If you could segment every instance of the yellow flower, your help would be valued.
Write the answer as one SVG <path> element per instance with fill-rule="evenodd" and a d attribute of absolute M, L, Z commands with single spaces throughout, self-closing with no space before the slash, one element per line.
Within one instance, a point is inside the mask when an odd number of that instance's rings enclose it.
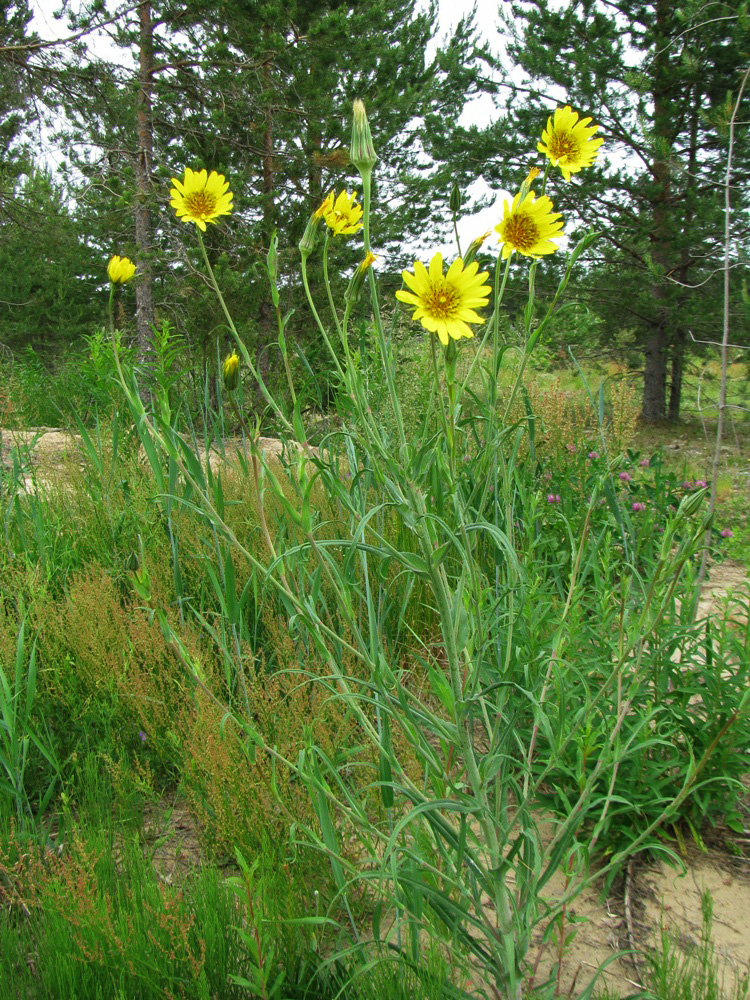
<path fill-rule="evenodd" d="M 239 357 L 234 350 L 225 360 L 222 367 L 223 378 L 226 389 L 231 392 L 235 390 L 239 383 Z"/>
<path fill-rule="evenodd" d="M 592 165 L 604 140 L 592 138 L 600 126 L 590 126 L 591 117 L 579 120 L 579 115 L 567 105 L 556 109 L 554 116 L 550 116 L 537 149 L 548 157 L 554 166 L 559 166 L 565 179 L 569 181 L 571 174 Z"/>
<path fill-rule="evenodd" d="M 313 218 L 319 219 L 325 216 L 334 210 L 334 193 L 332 190 L 326 197 L 320 206 L 313 214 Z"/>
<path fill-rule="evenodd" d="M 450 339 L 457 340 L 475 336 L 468 323 L 484 323 L 483 319 L 473 310 L 487 305 L 491 289 L 485 282 L 489 272 L 477 273 L 479 264 L 475 261 L 465 267 L 461 257 L 454 261 L 444 276 L 442 253 L 436 253 L 431 260 L 428 271 L 421 262 L 415 261 L 413 274 L 406 270 L 402 272 L 403 281 L 411 291 L 398 290 L 395 294 L 399 300 L 415 307 L 412 319 L 420 322 L 425 329 L 436 334 L 444 346 L 448 345 Z"/>
<path fill-rule="evenodd" d="M 327 224 L 334 235 L 348 235 L 357 232 L 363 225 L 362 219 L 363 209 L 356 201 L 356 194 L 349 196 L 346 190 L 342 191 L 333 203 L 333 192 L 331 192 L 321 208 Z"/>
<path fill-rule="evenodd" d="M 511 206 L 505 200 L 503 220 L 495 228 L 503 245 L 502 256 L 506 260 L 515 250 L 526 256 L 536 257 L 555 252 L 559 247 L 551 241 L 560 237 L 563 226 L 560 213 L 554 213 L 551 200 L 544 195 L 537 199 L 533 190 L 527 193 L 519 192 L 515 197 Z"/>
<path fill-rule="evenodd" d="M 194 223 L 205 233 L 207 222 L 214 223 L 218 216 L 231 214 L 233 194 L 228 190 L 229 185 L 224 176 L 213 171 L 208 175 L 206 170 L 196 171 L 186 167 L 183 182 L 172 177 L 171 206 L 180 220 Z"/>
<path fill-rule="evenodd" d="M 115 255 L 110 260 L 108 266 L 108 275 L 112 284 L 123 284 L 130 280 L 135 274 L 135 264 L 128 258 Z"/>

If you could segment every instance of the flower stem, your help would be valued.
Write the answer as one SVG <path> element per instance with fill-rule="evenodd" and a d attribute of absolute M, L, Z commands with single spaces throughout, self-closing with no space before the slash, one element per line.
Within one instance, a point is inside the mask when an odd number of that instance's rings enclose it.
<path fill-rule="evenodd" d="M 324 326 L 320 318 L 312 297 L 307 276 L 306 258 L 303 254 L 301 262 L 301 269 L 303 284 L 308 302 L 312 313 L 333 361 L 338 375 L 343 381 L 344 373 L 332 344 L 331 344 Z"/>
<path fill-rule="evenodd" d="M 329 304 L 339 338 L 343 340 L 342 330 L 333 297 L 329 279 L 328 266 L 328 253 L 330 240 L 328 229 L 326 229 L 324 241 L 323 258 L 323 271 L 324 281 L 328 298 Z"/>
<path fill-rule="evenodd" d="M 287 431 L 292 431 L 292 426 L 270 393 L 262 377 L 252 362 L 249 353 L 236 328 L 217 282 L 207 254 L 200 230 L 196 229 L 197 234 L 204 261 L 212 287 L 218 299 L 228 323 L 229 328 L 252 375 L 258 384 L 262 394 Z"/>
<path fill-rule="evenodd" d="M 382 364 L 390 399 L 394 412 L 397 428 L 400 449 L 405 456 L 408 449 L 404 427 L 401 406 L 394 380 L 390 351 L 386 342 L 382 324 L 376 283 L 373 269 L 369 268 L 368 277 L 375 330 L 381 355 Z M 371 252 L 370 234 L 371 188 L 371 171 L 362 171 L 363 189 L 363 225 L 364 247 L 366 254 Z"/>

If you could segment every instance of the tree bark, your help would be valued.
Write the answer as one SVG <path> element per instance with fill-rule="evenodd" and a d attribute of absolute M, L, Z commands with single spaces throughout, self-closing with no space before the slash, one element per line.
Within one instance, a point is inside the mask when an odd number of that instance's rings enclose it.
<path fill-rule="evenodd" d="M 680 419 L 685 349 L 687 338 L 687 333 L 683 326 L 674 331 L 671 352 L 671 370 L 668 415 L 669 421 L 676 422 Z"/>
<path fill-rule="evenodd" d="M 271 102 L 272 74 L 272 55 L 268 45 L 264 60 L 263 69 L 264 99 L 265 103 L 262 172 L 263 252 L 264 256 L 270 247 L 274 226 L 274 163 L 273 118 Z M 259 308 L 259 327 L 256 357 L 256 363 L 261 376 L 266 379 L 270 367 L 269 348 L 271 340 L 272 320 L 272 311 L 270 293 L 264 283 L 264 291 Z M 264 36 L 268 39 L 269 27 L 264 26 Z"/>
<path fill-rule="evenodd" d="M 697 87 L 693 87 L 692 94 L 687 170 L 685 176 L 685 188 L 683 196 L 685 200 L 684 229 L 677 279 L 685 288 L 676 309 L 677 314 L 687 307 L 689 295 L 687 287 L 690 276 L 692 259 L 689 246 L 685 237 L 692 231 L 695 214 L 694 199 L 698 173 L 698 135 L 699 117 L 701 109 L 700 98 Z M 687 343 L 687 330 L 677 315 L 671 350 L 672 356 L 672 366 L 670 384 L 668 419 L 673 422 L 679 421 L 681 412 L 681 397 L 683 381 L 684 361 Z"/>
<path fill-rule="evenodd" d="M 154 67 L 153 60 L 153 27 L 150 2 L 144 2 L 139 7 L 139 64 L 137 104 L 137 152 L 135 164 L 136 186 L 135 217 L 135 235 L 137 251 L 138 279 L 136 286 L 136 312 L 137 354 L 139 363 L 143 363 L 147 357 L 154 322 L 153 279 L 151 266 L 152 252 L 152 231 L 149 205 L 151 192 L 151 169 L 153 153 L 153 133 L 152 100 Z"/>
<path fill-rule="evenodd" d="M 654 152 L 651 170 L 654 188 L 650 242 L 651 257 L 655 268 L 651 291 L 654 307 L 654 314 L 645 352 L 644 385 L 642 419 L 647 422 L 666 420 L 667 359 L 669 350 L 669 304 L 665 276 L 669 271 L 671 252 L 670 224 L 671 212 L 671 179 L 670 162 L 672 142 L 670 113 L 668 105 L 671 82 L 669 61 L 668 32 L 670 0 L 657 0 L 653 88 L 654 114 Z"/>
<path fill-rule="evenodd" d="M 645 358 L 642 419 L 648 423 L 652 423 L 664 420 L 666 416 L 665 404 L 666 400 L 668 338 L 666 328 L 662 325 L 655 325 L 647 342 L 645 350 Z"/>

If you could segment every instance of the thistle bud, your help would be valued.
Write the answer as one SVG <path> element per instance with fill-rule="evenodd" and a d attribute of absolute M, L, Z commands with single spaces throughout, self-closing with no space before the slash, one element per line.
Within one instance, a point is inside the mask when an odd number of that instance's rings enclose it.
<path fill-rule="evenodd" d="M 232 392 L 238 387 L 239 381 L 239 357 L 234 350 L 225 360 L 222 367 L 222 372 L 224 384 L 227 391 Z"/>
<path fill-rule="evenodd" d="M 457 215 L 459 212 L 461 207 L 462 201 L 461 191 L 457 183 L 454 183 L 450 195 L 449 204 L 450 210 L 453 215 Z"/>
<path fill-rule="evenodd" d="M 135 264 L 128 258 L 115 255 L 110 259 L 107 270 L 110 281 L 114 284 L 123 284 L 130 280 L 135 274 Z"/>
<path fill-rule="evenodd" d="M 373 144 L 369 125 L 364 104 L 361 100 L 355 99 L 353 106 L 353 120 L 350 150 L 350 160 L 363 177 L 370 174 L 377 159 Z"/>
<path fill-rule="evenodd" d="M 369 251 L 365 258 L 357 267 L 351 279 L 348 287 L 345 293 L 345 301 L 355 303 L 359 297 L 366 273 L 373 263 L 378 258 Z"/>

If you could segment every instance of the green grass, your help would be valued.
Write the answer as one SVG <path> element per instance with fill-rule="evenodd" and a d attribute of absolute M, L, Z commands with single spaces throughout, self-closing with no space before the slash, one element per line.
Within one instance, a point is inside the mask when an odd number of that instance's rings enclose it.
<path fill-rule="evenodd" d="M 345 504 L 317 488 L 305 494 L 299 467 L 277 468 L 283 496 L 266 484 L 265 514 L 289 578 L 351 647 L 359 626 L 367 644 L 381 642 L 403 701 L 374 699 L 371 677 L 341 642 L 340 660 L 364 707 L 360 718 L 331 681 L 318 648 L 265 575 L 253 570 L 207 522 L 172 459 L 161 454 L 162 487 L 146 466 L 130 419 L 115 401 L 109 417 L 94 425 L 65 486 L 26 496 L 7 469 L 2 496 L 0 669 L 14 672 L 21 620 L 28 649 L 35 641 L 38 673 L 29 720 L 13 722 L 18 738 L 42 732 L 52 748 L 48 759 L 32 746 L 24 775 L 25 810 L 37 813 L 47 788 L 55 793 L 38 820 L 36 842 L 22 839 L 11 807 L 0 812 L 0 975 L 17 998 L 189 997 L 261 996 L 279 980 L 279 996 L 395 998 L 459 994 L 470 947 L 451 926 L 448 911 L 429 917 L 430 873 L 447 863 L 426 827 L 413 826 L 396 860 L 410 889 L 397 903 L 412 918 L 393 953 L 369 945 L 381 913 L 372 879 L 342 887 L 344 871 L 377 869 L 378 854 L 335 809 L 321 813 L 321 787 L 355 797 L 374 829 L 388 831 L 411 806 L 404 796 L 396 810 L 385 788 L 431 778 L 417 749 L 428 711 L 441 720 L 428 755 L 451 744 L 439 615 L 419 567 L 413 527 L 393 504 L 377 507 L 383 484 L 367 472 L 343 479 L 346 498 L 399 559 L 334 546 L 350 515 Z M 689 494 L 680 481 L 707 477 L 711 454 L 700 426 L 636 429 L 607 476 L 606 461 L 586 458 L 598 432 L 581 376 L 565 373 L 529 379 L 543 390 L 533 447 L 496 481 L 501 503 L 488 491 L 475 515 L 511 537 L 515 576 L 487 530 L 473 550 L 479 584 L 454 610 L 457 627 L 481 664 L 480 688 L 495 695 L 497 768 L 517 768 L 511 797 L 520 796 L 525 774 L 539 785 L 528 806 L 564 821 L 584 802 L 576 834 L 599 866 L 628 849 L 690 781 L 696 784 L 641 849 L 662 847 L 672 824 L 696 835 L 725 816 L 747 823 L 737 784 L 747 769 L 741 753 L 748 735 L 739 708 L 748 681 L 741 665 L 717 685 L 715 663 L 747 665 L 748 630 L 686 621 L 674 598 L 689 604 L 699 555 L 688 520 L 679 521 L 665 557 L 660 533 Z M 200 864 L 165 883 L 153 868 L 143 821 L 163 799 L 189 811 Z M 206 493 L 238 538 L 266 558 L 252 469 L 238 469 L 207 480 Z M 717 528 L 731 523 L 735 537 L 713 543 L 715 557 L 745 558 L 750 542 L 742 491 L 747 469 L 745 424 L 736 424 L 739 443 L 724 454 Z M 663 612 L 629 667 L 627 696 L 636 709 L 621 717 L 622 689 L 605 687 L 611 666 L 636 633 L 654 578 Z M 429 389 L 420 353 L 400 374 L 407 419 L 415 425 Z M 288 510 L 300 516 L 306 502 L 330 561 L 323 574 Z M 449 524 L 453 511 L 436 468 L 424 485 L 435 518 Z M 477 503 L 476 448 L 467 436 L 471 459 L 457 470 L 462 490 Z M 395 765 L 367 743 L 361 720 L 377 722 Z M 441 557 L 450 580 L 462 581 L 463 561 L 450 546 Z M 242 722 L 257 728 L 292 769 L 252 743 Z M 685 565 L 674 592 L 664 563 L 682 552 Z M 434 943 L 449 927 L 456 963 Z M 453 771 L 445 796 L 465 794 L 460 771 Z M 336 574 L 350 588 L 347 606 L 336 605 Z M 237 850 L 253 874 L 238 884 Z M 436 935 L 423 948 L 413 925 Z M 335 841 L 342 868 L 328 864 Z M 594 489 L 603 501 L 587 510 Z M 618 402 L 605 397 L 608 418 Z"/>

